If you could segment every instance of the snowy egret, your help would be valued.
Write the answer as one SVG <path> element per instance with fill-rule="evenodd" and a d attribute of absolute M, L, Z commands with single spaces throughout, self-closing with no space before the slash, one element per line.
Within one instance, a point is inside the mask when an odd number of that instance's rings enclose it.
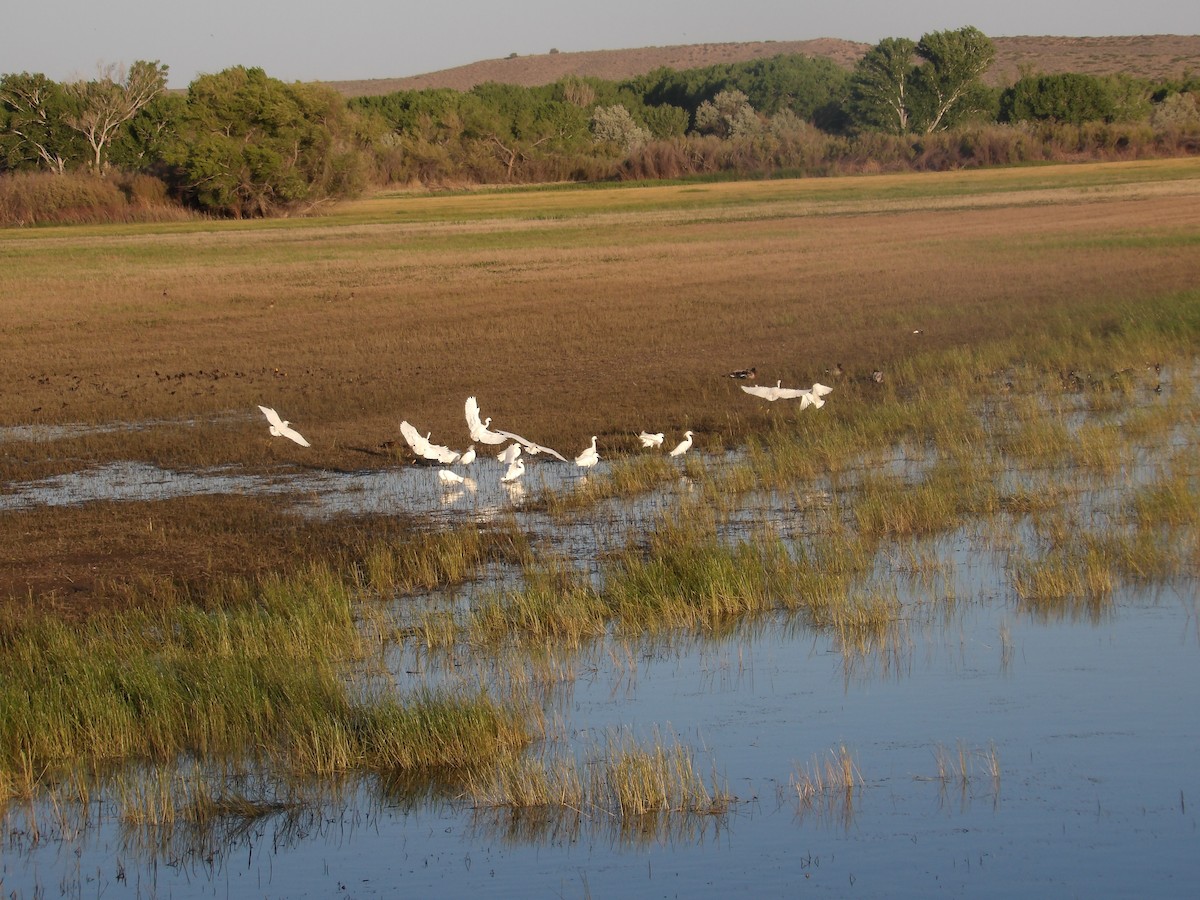
<path fill-rule="evenodd" d="M 438 473 L 439 480 L 444 484 L 449 485 L 458 485 L 464 482 L 464 477 L 448 469 L 441 469 Z"/>
<path fill-rule="evenodd" d="M 504 476 L 502 476 L 501 481 L 507 483 L 516 481 L 523 475 L 525 470 L 524 461 L 516 457 L 510 465 Z"/>
<path fill-rule="evenodd" d="M 473 443 L 467 450 L 462 453 L 459 459 L 459 463 L 465 466 L 473 463 L 476 457 L 476 451 Z"/>
<path fill-rule="evenodd" d="M 483 443 L 492 444 L 499 444 L 509 440 L 516 441 L 532 453 L 544 452 L 555 457 L 561 461 L 566 462 L 565 457 L 549 447 L 537 444 L 519 435 L 509 432 L 496 429 L 490 429 L 491 418 L 480 420 L 480 410 L 475 396 L 469 396 L 465 405 L 465 414 L 472 440 Z"/>
<path fill-rule="evenodd" d="M 405 420 L 400 423 L 400 431 L 415 455 L 426 460 L 448 464 L 457 459 L 458 454 L 445 446 L 433 444 L 429 439 L 429 435 L 422 436 L 417 429 Z"/>
<path fill-rule="evenodd" d="M 521 445 L 514 443 L 505 448 L 501 453 L 497 454 L 497 458 L 502 464 L 510 465 L 521 455 Z"/>
<path fill-rule="evenodd" d="M 260 405 L 259 408 L 268 420 L 270 435 L 285 437 L 302 446 L 307 447 L 312 446 L 303 436 L 289 426 L 289 422 L 282 419 L 274 409 Z"/>
<path fill-rule="evenodd" d="M 675 448 L 671 450 L 669 455 L 672 457 L 678 457 L 684 455 L 691 448 L 693 441 L 693 432 L 689 430 L 685 432 L 685 438 Z"/>
<path fill-rule="evenodd" d="M 638 436 L 641 442 L 643 448 L 648 448 L 661 447 L 664 441 L 664 433 L 650 433 L 643 431 Z"/>
<path fill-rule="evenodd" d="M 741 386 L 742 390 L 749 394 L 763 398 L 769 401 L 774 401 L 780 399 L 785 396 L 783 392 L 789 389 L 782 389 L 781 385 L 781 381 L 777 381 L 777 385 L 773 387 L 756 385 L 750 386 Z"/>
<path fill-rule="evenodd" d="M 598 462 L 600 457 L 597 450 L 597 437 L 593 436 L 589 447 L 584 449 L 575 459 L 576 465 L 583 468 L 589 468 L 595 466 Z"/>

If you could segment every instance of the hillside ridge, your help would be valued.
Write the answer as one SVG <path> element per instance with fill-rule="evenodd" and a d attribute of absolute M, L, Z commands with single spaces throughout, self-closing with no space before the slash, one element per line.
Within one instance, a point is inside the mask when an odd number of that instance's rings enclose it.
<path fill-rule="evenodd" d="M 500 82 L 530 87 L 552 83 L 569 74 L 618 81 L 665 67 L 678 70 L 749 61 L 788 53 L 828 58 L 849 70 L 873 45 L 834 38 L 819 38 L 810 40 L 709 43 L 628 49 L 546 53 L 486 60 L 424 74 L 403 77 L 322 82 L 346 96 L 376 96 L 403 90 L 446 88 L 465 91 L 483 82 Z M 1122 72 L 1138 77 L 1165 78 L 1200 73 L 1200 35 L 1144 35 L 1138 36 L 1084 37 L 1028 36 L 992 37 L 998 56 L 984 78 L 993 85 L 1011 84 L 1025 71 L 1048 73 L 1071 72 L 1100 75 Z"/>

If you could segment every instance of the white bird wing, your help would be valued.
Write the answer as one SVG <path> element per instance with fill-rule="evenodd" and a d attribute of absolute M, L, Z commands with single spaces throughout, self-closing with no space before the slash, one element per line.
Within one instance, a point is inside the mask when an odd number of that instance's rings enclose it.
<path fill-rule="evenodd" d="M 664 440 L 664 433 L 650 433 L 643 431 L 639 435 L 643 447 L 656 447 L 661 446 Z"/>
<path fill-rule="evenodd" d="M 283 421 L 276 411 L 272 408 L 259 405 L 259 408 L 265 416 L 271 425 L 278 429 L 283 427 Z"/>
<path fill-rule="evenodd" d="M 797 389 L 777 388 L 776 393 L 777 399 L 793 399 L 804 396 L 811 393 L 806 389 Z"/>
<path fill-rule="evenodd" d="M 514 443 L 505 448 L 501 453 L 497 454 L 497 459 L 502 463 L 510 465 L 520 456 L 521 450 L 521 445 Z"/>
<path fill-rule="evenodd" d="M 829 395 L 833 392 L 833 388 L 819 383 L 814 383 L 812 386 L 811 391 L 814 397 L 821 397 Z"/>
<path fill-rule="evenodd" d="M 531 454 L 546 453 L 564 462 L 569 461 L 556 451 L 548 447 L 537 444 L 521 436 L 508 432 L 496 430 L 496 434 L 501 435 L 504 439 L 516 441 L 527 449 Z"/>
<path fill-rule="evenodd" d="M 469 396 L 465 404 L 465 414 L 472 441 L 488 444 L 502 444 L 506 439 L 502 434 L 489 430 L 482 420 L 479 407 L 475 396 Z"/>
<path fill-rule="evenodd" d="M 465 402 L 465 415 L 468 426 L 473 435 L 479 429 L 483 428 L 482 420 L 476 398 L 470 395 Z"/>
<path fill-rule="evenodd" d="M 311 446 L 310 442 L 305 439 L 298 431 L 286 425 L 278 428 L 279 435 L 287 438 L 302 446 L 307 447 Z"/>
<path fill-rule="evenodd" d="M 425 457 L 430 445 L 429 441 L 417 431 L 417 429 L 405 420 L 400 423 L 400 430 L 402 435 L 415 454 L 419 456 Z"/>
<path fill-rule="evenodd" d="M 778 386 L 741 386 L 741 389 L 749 394 L 763 398 L 769 401 L 773 401 L 778 399 L 782 396 L 780 392 L 787 389 L 782 389 Z"/>

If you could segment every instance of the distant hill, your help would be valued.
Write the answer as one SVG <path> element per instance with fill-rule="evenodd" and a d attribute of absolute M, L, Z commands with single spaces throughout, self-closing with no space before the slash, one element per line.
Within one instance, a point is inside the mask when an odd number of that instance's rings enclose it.
<path fill-rule="evenodd" d="M 607 80 L 620 80 L 664 67 L 680 70 L 789 54 L 825 57 L 849 69 L 872 45 L 822 37 L 814 40 L 717 43 L 579 52 L 559 52 L 486 60 L 436 72 L 408 77 L 325 82 L 346 96 L 374 96 L 404 90 L 444 87 L 464 91 L 486 81 L 532 86 L 552 83 L 567 75 L 591 76 Z M 1137 77 L 1161 78 L 1200 73 L 1200 36 L 1153 35 L 1105 37 L 1064 37 L 1042 36 L 992 37 L 998 54 L 985 79 L 993 85 L 1012 84 L 1025 69 L 1041 73 L 1075 72 L 1099 75 L 1124 72 Z"/>

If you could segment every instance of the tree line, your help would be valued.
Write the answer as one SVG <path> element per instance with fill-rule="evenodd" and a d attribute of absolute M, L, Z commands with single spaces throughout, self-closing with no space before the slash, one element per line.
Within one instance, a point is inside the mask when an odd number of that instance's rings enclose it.
<path fill-rule="evenodd" d="M 539 88 L 487 82 L 467 91 L 431 89 L 347 99 L 321 84 L 284 83 L 257 67 L 236 67 L 196 78 L 183 93 L 166 90 L 168 66 L 154 60 L 107 68 L 92 80 L 62 83 L 31 73 L 0 75 L 0 221 L 47 221 L 55 210 L 108 204 L 176 207 L 213 215 L 243 217 L 293 213 L 378 185 L 458 186 L 474 184 L 720 175 L 756 176 L 1000 164 L 1040 159 L 1169 154 L 1200 151 L 1200 77 L 1154 82 L 1129 77 L 1026 73 L 1006 88 L 988 87 L 982 77 L 995 58 L 994 44 L 975 27 L 927 33 L 919 41 L 886 37 L 848 71 L 828 60 L 792 55 L 679 71 L 665 68 L 619 82 L 572 76 Z"/>

